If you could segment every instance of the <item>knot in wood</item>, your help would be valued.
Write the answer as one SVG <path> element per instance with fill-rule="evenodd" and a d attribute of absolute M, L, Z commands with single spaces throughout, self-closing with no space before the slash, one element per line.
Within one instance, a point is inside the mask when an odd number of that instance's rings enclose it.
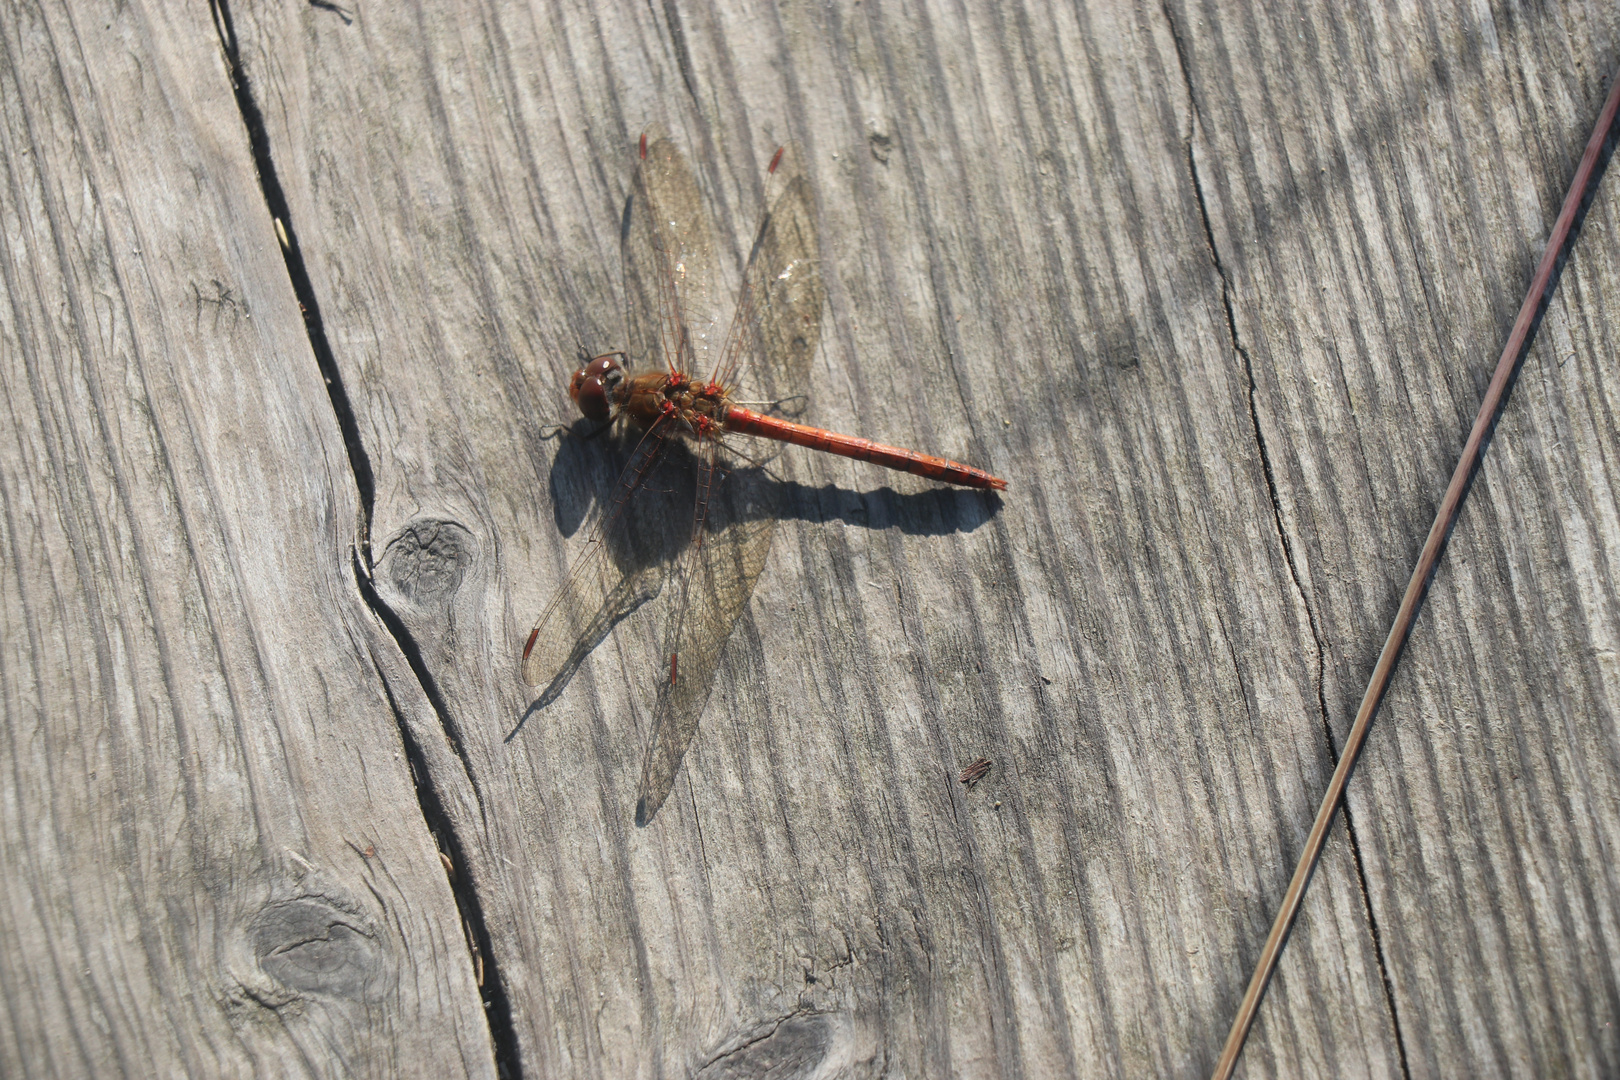
<path fill-rule="evenodd" d="M 320 897 L 304 897 L 269 904 L 253 919 L 250 934 L 260 969 L 283 985 L 303 993 L 361 1001 L 377 1000 L 384 988 L 383 948 L 361 916 L 341 909 Z"/>
<path fill-rule="evenodd" d="M 447 605 L 462 583 L 467 567 L 473 560 L 475 550 L 471 534 L 457 523 L 437 520 L 425 520 L 411 523 L 388 544 L 385 555 L 386 573 L 395 590 L 417 608 L 437 608 Z"/>

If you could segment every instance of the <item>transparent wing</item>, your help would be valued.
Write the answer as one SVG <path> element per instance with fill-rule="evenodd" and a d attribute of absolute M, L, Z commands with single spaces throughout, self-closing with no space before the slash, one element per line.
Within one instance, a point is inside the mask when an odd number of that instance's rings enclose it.
<path fill-rule="evenodd" d="M 709 444 L 699 470 L 697 507 L 694 512 L 694 536 L 672 577 L 669 618 L 664 633 L 664 661 L 639 788 L 635 819 L 638 826 L 648 825 L 667 798 L 707 702 L 724 649 L 740 616 L 745 610 L 768 555 L 775 515 L 769 499 L 779 485 L 756 470 L 724 475 L 716 462 L 718 444 Z"/>
<path fill-rule="evenodd" d="M 638 795 L 636 823 L 647 825 L 666 800 L 708 700 L 719 664 L 737 621 L 745 611 L 768 556 L 782 492 L 781 483 L 758 468 L 724 473 L 710 444 L 700 467 L 692 540 L 673 574 L 670 612 L 664 635 L 664 663 Z M 812 196 L 798 156 L 785 150 L 774 175 L 782 190 L 756 234 L 735 316 L 710 378 L 730 388 L 749 371 L 749 382 L 767 396 L 778 398 L 803 391 L 817 344 L 825 295 L 820 273 Z"/>
<path fill-rule="evenodd" d="M 613 538 L 623 529 L 625 512 L 633 495 L 642 487 L 665 448 L 665 432 L 657 426 L 640 441 L 616 483 L 612 498 L 603 504 L 596 523 L 589 529 L 584 550 L 576 557 L 565 580 L 545 606 L 526 643 L 522 664 L 522 679 L 531 686 L 546 685 L 538 704 L 542 707 L 555 699 L 586 657 L 617 622 L 658 593 L 664 583 L 664 568 L 656 561 L 622 567 L 607 557 Z"/>
<path fill-rule="evenodd" d="M 674 371 L 692 372 L 714 350 L 716 271 L 711 231 L 695 179 L 680 152 L 658 126 L 643 133 L 638 164 L 623 221 L 621 238 L 625 270 L 631 355 Z M 663 566 L 656 561 L 624 569 L 606 556 L 615 533 L 623 531 L 623 517 L 631 497 L 642 485 L 664 447 L 665 432 L 654 430 L 638 447 L 563 584 L 543 610 L 525 647 L 521 674 L 529 685 L 546 685 L 537 704 L 543 707 L 555 699 L 586 657 L 617 622 L 658 592 L 664 581 Z"/>
<path fill-rule="evenodd" d="M 744 380 L 766 397 L 778 399 L 804 391 L 819 338 L 820 321 L 826 297 L 821 275 L 813 196 L 799 145 L 793 143 L 782 149 L 768 186 L 779 192 L 756 232 L 735 314 L 710 379 L 730 389 Z"/>
<path fill-rule="evenodd" d="M 643 132 L 641 154 L 620 235 L 625 266 L 630 352 L 649 364 L 663 364 L 669 371 L 693 374 L 708 370 L 719 347 L 716 307 L 720 292 L 711 230 L 696 180 L 683 156 L 659 126 Z"/>
<path fill-rule="evenodd" d="M 716 443 L 705 444 L 698 470 L 691 540 L 672 574 L 674 583 L 663 638 L 663 656 L 668 668 L 661 673 L 651 730 L 638 791 L 635 819 L 638 826 L 646 826 L 666 799 L 709 694 L 720 649 L 705 648 L 701 641 L 690 641 L 689 616 L 696 615 L 700 624 L 713 622 L 703 617 L 704 597 L 709 591 L 703 575 L 705 530 L 716 474 Z M 698 599 L 697 612 L 691 610 L 694 593 Z M 729 626 L 722 631 L 729 637 Z"/>

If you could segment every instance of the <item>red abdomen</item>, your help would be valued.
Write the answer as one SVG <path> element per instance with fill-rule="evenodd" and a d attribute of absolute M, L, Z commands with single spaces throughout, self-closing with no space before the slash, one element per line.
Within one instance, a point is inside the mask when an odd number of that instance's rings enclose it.
<path fill-rule="evenodd" d="M 944 459 L 759 414 L 744 408 L 733 406 L 727 412 L 724 425 L 727 430 L 771 439 L 881 465 L 885 467 L 953 484 L 984 489 L 1005 490 L 1006 481 L 981 470 Z"/>

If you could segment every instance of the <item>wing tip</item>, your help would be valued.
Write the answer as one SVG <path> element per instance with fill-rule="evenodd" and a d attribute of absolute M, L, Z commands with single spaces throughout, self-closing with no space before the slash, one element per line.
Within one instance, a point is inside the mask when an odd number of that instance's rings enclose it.
<path fill-rule="evenodd" d="M 540 626 L 537 624 L 530 633 L 522 651 L 520 663 L 520 673 L 525 684 L 532 687 L 539 685 L 540 680 L 537 676 L 537 672 L 533 671 L 530 661 L 531 654 L 539 634 Z"/>

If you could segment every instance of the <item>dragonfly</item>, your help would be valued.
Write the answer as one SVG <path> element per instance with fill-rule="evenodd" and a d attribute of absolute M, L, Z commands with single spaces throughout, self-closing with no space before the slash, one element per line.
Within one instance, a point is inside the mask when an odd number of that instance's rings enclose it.
<path fill-rule="evenodd" d="M 733 436 L 751 436 L 832 453 L 972 489 L 1004 490 L 1005 480 L 968 465 L 802 424 L 781 415 L 783 402 L 800 399 L 817 345 L 825 300 L 812 195 L 801 154 L 778 147 L 767 170 L 765 206 L 725 334 L 714 312 L 721 289 L 712 231 L 697 181 L 677 147 L 661 127 L 644 131 L 621 232 L 631 345 L 658 361 L 642 373 L 632 371 L 625 351 L 594 356 L 571 375 L 569 395 L 586 420 L 628 429 L 634 448 L 610 495 L 598 503 L 585 545 L 537 620 L 522 650 L 522 676 L 529 686 L 546 686 L 537 706 L 549 705 L 618 620 L 669 589 L 656 696 L 634 813 L 637 826 L 648 825 L 668 797 L 708 699 L 722 653 L 763 569 L 775 522 L 780 487 L 763 469 L 737 467 L 752 459 Z M 672 461 L 688 472 L 690 518 L 661 524 L 668 542 L 649 558 L 636 552 L 656 547 L 636 513 Z M 772 406 L 757 412 L 737 395 L 744 378 Z"/>

